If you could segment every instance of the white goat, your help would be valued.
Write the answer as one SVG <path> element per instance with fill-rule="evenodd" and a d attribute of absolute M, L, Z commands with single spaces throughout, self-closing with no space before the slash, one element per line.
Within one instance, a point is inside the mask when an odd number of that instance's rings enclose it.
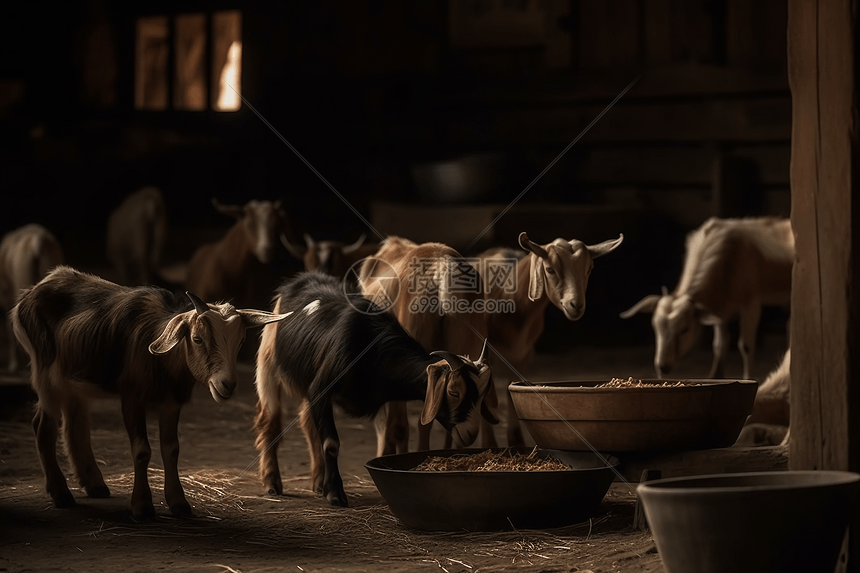
<path fill-rule="evenodd" d="M 119 274 L 119 282 L 128 286 L 142 285 L 152 282 L 161 258 L 167 231 L 167 221 L 165 201 L 161 192 L 157 187 L 147 186 L 129 195 L 109 216 L 107 225 L 106 242 L 106 257 Z"/>
<path fill-rule="evenodd" d="M 759 385 L 752 410 L 739 437 L 736 445 L 776 445 L 782 443 L 788 443 L 788 432 L 790 421 L 790 348 L 783 357 L 779 366 L 769 374 L 763 383 Z"/>
<path fill-rule="evenodd" d="M 6 234 L 0 242 L 0 309 L 7 326 L 8 348 L 8 371 L 13 372 L 18 369 L 18 355 L 17 344 L 7 315 L 14 305 L 21 291 L 39 282 L 52 268 L 63 263 L 63 252 L 56 238 L 43 226 L 36 224 L 29 224 Z"/>
<path fill-rule="evenodd" d="M 758 218 L 732 219 L 711 218 L 687 237 L 684 266 L 679 283 L 671 294 L 664 286 L 662 295 L 649 295 L 621 314 L 621 318 L 629 318 L 639 312 L 653 312 L 652 323 L 656 339 L 654 365 L 658 377 L 662 377 L 691 347 L 695 341 L 701 325 L 711 325 L 714 329 L 713 349 L 714 357 L 709 377 L 722 377 L 724 359 L 728 350 L 729 335 L 727 325 L 731 319 L 740 315 L 740 335 L 738 344 L 743 360 L 743 378 L 749 378 L 755 349 L 755 337 L 763 305 L 787 305 L 790 300 L 792 266 L 795 258 L 794 241 L 790 220 L 770 217 Z"/>
<path fill-rule="evenodd" d="M 146 408 L 155 407 L 159 412 L 159 435 L 165 476 L 164 494 L 171 512 L 182 516 L 192 513 L 179 480 L 177 464 L 179 452 L 177 429 L 181 407 L 190 399 L 195 382 L 206 384 L 213 398 L 219 402 L 229 398 L 237 386 L 236 359 L 247 329 L 283 319 L 288 315 L 254 310 L 238 310 L 228 304 L 208 305 L 190 293 L 180 298 L 167 290 L 150 286 L 124 287 L 61 265 L 22 295 L 11 314 L 15 335 L 31 358 L 31 383 L 38 396 L 33 426 L 48 492 L 58 508 L 76 504 L 56 458 L 56 441 L 61 419 L 66 449 L 81 485 L 90 497 L 106 497 L 110 495 L 91 449 L 87 402 L 93 397 L 118 394 L 131 447 L 135 475 L 131 503 L 134 516 L 154 515 L 154 508 L 146 471 L 152 454 L 146 427 Z"/>
<path fill-rule="evenodd" d="M 535 345 L 544 330 L 546 309 L 550 303 L 560 309 L 571 322 L 583 317 L 586 305 L 586 291 L 594 259 L 614 251 L 623 242 L 623 236 L 593 245 L 587 245 L 579 240 L 558 238 L 548 244 L 540 245 L 531 241 L 526 233 L 519 234 L 519 245 L 530 254 L 516 262 L 516 285 L 508 285 L 488 275 L 495 262 L 507 261 L 513 265 L 515 251 L 493 249 L 479 255 L 486 301 L 513 300 L 514 313 L 496 312 L 487 314 L 488 338 L 495 352 L 490 361 L 495 371 L 501 371 L 503 361 L 513 368 L 515 375 L 522 375 L 534 356 Z M 523 445 L 524 441 L 518 417 L 506 387 L 504 391 L 508 403 L 507 438 L 509 446 Z M 481 431 L 492 432 L 492 428 L 484 424 Z"/>

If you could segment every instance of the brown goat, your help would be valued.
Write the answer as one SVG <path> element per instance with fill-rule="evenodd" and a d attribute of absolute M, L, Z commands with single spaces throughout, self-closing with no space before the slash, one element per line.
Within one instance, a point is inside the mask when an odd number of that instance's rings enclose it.
<path fill-rule="evenodd" d="M 346 277 L 351 267 L 363 259 L 376 253 L 379 248 L 379 243 L 365 243 L 366 236 L 363 232 L 358 240 L 350 244 L 339 241 L 329 240 L 316 241 L 306 232 L 303 237 L 305 242 L 305 247 L 294 245 L 287 240 L 286 236 L 282 234 L 282 240 L 287 250 L 295 257 L 303 261 L 305 271 L 319 270 L 333 276 L 341 278 Z"/>
<path fill-rule="evenodd" d="M 281 235 L 287 228 L 287 218 L 280 201 L 262 201 L 252 200 L 243 206 L 224 205 L 213 199 L 213 204 L 219 212 L 237 218 L 236 222 L 219 241 L 200 246 L 189 261 L 186 283 L 186 288 L 207 300 L 243 300 L 254 295 L 259 287 L 255 282 L 264 273 L 263 266 L 275 260 Z"/>
<path fill-rule="evenodd" d="M 441 243 L 428 243 L 418 244 L 400 237 L 390 236 L 382 242 L 375 256 L 365 259 L 359 270 L 358 282 L 364 296 L 393 314 L 404 329 L 428 351 L 442 348 L 459 355 L 476 356 L 480 354 L 487 332 L 486 315 L 481 312 L 474 312 L 477 300 L 483 302 L 480 274 L 454 249 Z M 378 455 L 408 451 L 409 428 L 405 402 L 388 402 L 387 407 L 376 418 Z M 429 449 L 430 425 L 419 425 L 419 450 Z M 485 433 L 482 439 L 482 447 L 495 447 L 494 435 Z M 493 409 L 497 408 L 498 400 L 493 387 L 486 402 Z"/>
<path fill-rule="evenodd" d="M 35 284 L 45 276 L 51 268 L 63 263 L 63 252 L 57 240 L 47 229 L 37 224 L 29 224 L 6 234 L 0 242 L 0 306 L 7 329 L 8 345 L 8 371 L 13 372 L 18 369 L 18 350 L 11 323 L 8 319 L 8 313 L 15 304 L 20 292 Z"/>
<path fill-rule="evenodd" d="M 184 495 L 178 474 L 179 445 L 177 431 L 181 408 L 190 398 L 195 382 L 206 383 L 215 401 L 228 400 L 237 386 L 236 358 L 247 329 L 287 318 L 259 310 L 238 310 L 228 304 L 208 305 L 190 293 L 187 300 L 155 286 L 124 287 L 61 265 L 22 295 L 11 314 L 15 335 L 31 359 L 31 383 L 39 398 L 33 423 L 47 490 L 58 508 L 76 504 L 55 456 L 59 422 L 63 419 L 66 449 L 81 485 L 90 497 L 107 497 L 109 493 L 90 446 L 88 403 L 92 397 L 118 394 L 131 447 L 135 474 L 131 505 L 134 516 L 154 515 L 154 508 L 146 471 L 152 454 L 146 427 L 146 408 L 156 408 L 159 413 L 159 433 L 164 469 L 164 496 L 172 514 L 189 515 L 192 510 Z"/>

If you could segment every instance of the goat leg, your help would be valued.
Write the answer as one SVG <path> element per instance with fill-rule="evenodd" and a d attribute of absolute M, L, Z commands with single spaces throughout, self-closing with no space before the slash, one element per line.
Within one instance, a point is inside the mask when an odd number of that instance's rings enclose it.
<path fill-rule="evenodd" d="M 36 413 L 32 424 L 36 437 L 37 447 L 46 480 L 46 490 L 51 497 L 56 507 L 62 508 L 74 506 L 75 500 L 70 491 L 65 478 L 58 464 L 56 454 L 56 444 L 58 433 L 58 421 L 44 410 L 41 405 L 37 405 Z"/>
<path fill-rule="evenodd" d="M 377 452 L 378 456 L 397 453 L 408 453 L 409 427 L 406 401 L 389 401 L 380 409 L 375 419 L 375 425 L 377 433 Z"/>
<path fill-rule="evenodd" d="M 132 514 L 136 517 L 150 517 L 155 515 L 151 491 L 148 481 L 147 471 L 151 456 L 151 447 L 148 441 L 144 407 L 139 404 L 131 404 L 132 400 L 122 399 L 122 409 L 124 421 L 130 442 L 132 454 L 134 471 L 134 482 L 131 503 Z"/>
<path fill-rule="evenodd" d="M 277 452 L 281 436 L 281 407 L 279 398 L 275 404 L 266 404 L 258 400 L 257 406 L 258 410 L 255 425 L 257 435 L 255 442 L 256 447 L 260 454 L 259 476 L 269 495 L 283 495 L 283 487 L 280 472 Z M 258 391 L 261 383 L 258 378 Z"/>
<path fill-rule="evenodd" d="M 750 379 L 750 368 L 754 359 L 756 340 L 756 335 L 761 315 L 761 306 L 757 301 L 753 301 L 744 307 L 740 313 L 740 330 L 738 343 L 738 347 L 742 357 L 743 363 L 743 379 Z"/>
<path fill-rule="evenodd" d="M 89 418 L 89 411 L 85 401 L 75 396 L 67 396 L 63 408 L 65 444 L 67 453 L 71 461 L 80 484 L 84 487 L 89 497 L 96 498 L 105 498 L 110 496 L 110 491 L 104 481 L 92 451 Z"/>
<path fill-rule="evenodd" d="M 728 352 L 729 335 L 727 325 L 722 322 L 713 325 L 714 333 L 712 346 L 714 356 L 711 370 L 709 374 L 709 378 L 723 378 L 723 366 L 725 358 Z"/>
<path fill-rule="evenodd" d="M 168 401 L 161 405 L 159 413 L 159 435 L 164 471 L 164 494 L 167 504 L 174 516 L 192 516 L 192 509 L 184 494 L 178 473 L 178 460 L 180 448 L 177 432 L 181 406 L 173 401 Z"/>
<path fill-rule="evenodd" d="M 322 447 L 325 473 L 322 486 L 322 492 L 330 504 L 334 506 L 348 507 L 348 500 L 344 490 L 342 478 L 339 472 L 337 459 L 339 452 L 340 443 L 334 420 L 333 411 L 330 403 L 316 404 L 311 410 Z"/>
<path fill-rule="evenodd" d="M 310 459 L 310 472 L 312 483 L 312 490 L 318 493 L 323 493 L 325 473 L 325 464 L 322 445 L 314 418 L 312 414 L 309 401 L 305 398 L 300 406 L 299 422 L 305 435 L 308 446 Z"/>

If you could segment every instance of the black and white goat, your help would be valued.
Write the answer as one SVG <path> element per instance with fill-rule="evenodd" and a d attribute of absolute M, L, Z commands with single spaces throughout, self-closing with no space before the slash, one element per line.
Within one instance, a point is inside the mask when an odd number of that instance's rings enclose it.
<path fill-rule="evenodd" d="M 104 395 L 118 395 L 131 446 L 135 474 L 131 505 L 134 516 L 155 514 L 146 472 L 151 456 L 145 417 L 147 408 L 159 409 L 159 433 L 165 477 L 164 496 L 172 513 L 182 515 L 192 513 L 179 480 L 177 465 L 179 450 L 177 428 L 181 408 L 190 398 L 195 382 L 206 383 L 215 401 L 228 400 L 237 385 L 236 358 L 247 329 L 282 319 L 286 316 L 255 310 L 238 310 L 228 304 L 207 304 L 188 292 L 189 301 L 157 287 L 124 287 L 61 265 L 23 294 L 11 314 L 15 335 L 31 358 L 31 382 L 38 396 L 33 425 L 48 492 L 58 508 L 76 504 L 56 459 L 58 423 L 62 418 L 66 449 L 80 484 L 91 498 L 110 496 L 91 449 L 87 400 Z"/>
<path fill-rule="evenodd" d="M 281 324 L 272 324 L 264 328 L 257 363 L 258 413 L 256 423 L 256 444 L 261 453 L 260 477 L 270 493 L 283 493 L 276 450 L 281 436 L 281 387 L 301 399 L 300 422 L 309 446 L 314 490 L 321 492 L 332 505 L 348 506 L 337 462 L 340 444 L 333 416 L 333 405 L 337 404 L 351 417 L 372 417 L 389 401 L 425 400 L 420 419 L 424 425 L 436 420 L 452 433 L 457 447 L 469 446 L 478 434 L 479 421 L 476 410 L 494 424 L 498 421 L 484 401 L 491 384 L 490 367 L 484 363 L 485 351 L 477 361 L 445 351 L 429 353 L 401 327 L 396 318 L 359 294 L 345 292 L 342 281 L 319 272 L 306 272 L 282 284 L 277 291 L 274 313 L 289 312 L 292 316 Z"/>

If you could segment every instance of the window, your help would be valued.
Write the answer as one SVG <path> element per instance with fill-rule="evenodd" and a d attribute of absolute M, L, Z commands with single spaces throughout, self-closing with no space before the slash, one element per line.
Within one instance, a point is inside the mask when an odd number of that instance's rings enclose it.
<path fill-rule="evenodd" d="M 217 111 L 235 111 L 241 107 L 241 13 L 237 11 L 223 11 L 210 14 L 199 13 L 178 15 L 174 17 L 158 16 L 139 18 L 136 25 L 134 105 L 136 109 L 204 111 L 207 107 Z"/>

